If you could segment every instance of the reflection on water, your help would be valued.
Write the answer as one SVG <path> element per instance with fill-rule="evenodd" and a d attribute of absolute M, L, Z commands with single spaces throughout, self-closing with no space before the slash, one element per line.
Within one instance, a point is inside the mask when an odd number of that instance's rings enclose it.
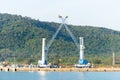
<path fill-rule="evenodd" d="M 85 74 L 86 73 L 82 72 L 78 74 L 80 74 L 80 80 L 85 80 Z"/>
<path fill-rule="evenodd" d="M 38 74 L 39 72 L 40 76 L 45 76 L 46 74 L 46 72 L 44 71 L 39 71 Z"/>
<path fill-rule="evenodd" d="M 46 72 L 44 71 L 40 71 L 38 72 L 40 76 L 40 80 L 46 80 Z"/>

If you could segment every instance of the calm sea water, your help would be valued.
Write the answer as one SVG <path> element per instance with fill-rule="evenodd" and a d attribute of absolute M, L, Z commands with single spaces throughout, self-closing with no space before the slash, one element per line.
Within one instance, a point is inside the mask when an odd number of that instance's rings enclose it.
<path fill-rule="evenodd" d="M 0 72 L 0 80 L 120 80 L 120 72 Z"/>

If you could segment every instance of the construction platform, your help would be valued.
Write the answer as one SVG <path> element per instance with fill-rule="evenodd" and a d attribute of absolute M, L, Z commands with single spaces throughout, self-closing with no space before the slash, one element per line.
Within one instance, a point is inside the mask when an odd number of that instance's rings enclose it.
<path fill-rule="evenodd" d="M 53 71 L 62 72 L 66 71 L 69 72 L 67 71 L 80 72 L 120 72 L 120 68 L 9 68 L 3 67 L 5 68 L 0 68 L 1 73 L 3 71 L 9 72 L 8 71 L 16 72 L 15 71 L 25 72 L 23 71 L 34 71 L 32 72 L 36 71 L 34 72 L 39 71 L 50 71 L 55 72 Z"/>

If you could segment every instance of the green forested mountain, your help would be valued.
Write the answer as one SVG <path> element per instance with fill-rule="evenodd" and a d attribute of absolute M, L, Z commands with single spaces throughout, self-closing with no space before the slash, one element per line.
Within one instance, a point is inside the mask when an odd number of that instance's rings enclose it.
<path fill-rule="evenodd" d="M 46 38 L 46 43 L 48 43 L 58 28 L 60 24 L 59 23 L 49 22 L 45 22 L 29 18 L 30 17 L 23 17 L 19 15 L 1 14 L 0 15 L 0 61 L 13 61 L 13 58 L 15 55 L 17 63 L 18 62 L 24 62 L 26 61 L 35 62 L 39 59 L 41 59 L 41 54 L 42 38 Z M 68 25 L 68 26 L 78 41 L 79 41 L 79 37 L 84 37 L 85 51 L 85 56 L 90 62 L 94 62 L 97 61 L 101 63 L 103 63 L 107 62 L 111 60 L 111 58 L 110 53 L 111 55 L 114 50 L 116 54 L 117 52 L 117 56 L 119 56 L 120 50 L 120 33 L 119 31 L 115 31 L 110 29 L 94 27 L 90 26 L 82 26 Z M 70 64 L 77 63 L 78 57 L 79 59 L 79 54 L 78 50 L 74 44 L 71 37 L 70 36 L 64 27 L 63 27 L 56 38 L 55 39 L 48 52 L 47 57 L 48 61 L 50 62 L 57 63 L 61 58 L 61 63 L 68 64 L 66 63 Z"/>

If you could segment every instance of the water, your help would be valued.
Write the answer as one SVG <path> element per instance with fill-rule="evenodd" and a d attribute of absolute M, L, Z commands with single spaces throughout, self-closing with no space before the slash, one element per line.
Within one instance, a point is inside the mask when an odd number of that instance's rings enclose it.
<path fill-rule="evenodd" d="M 120 72 L 0 72 L 0 80 L 119 80 L 120 78 Z"/>

